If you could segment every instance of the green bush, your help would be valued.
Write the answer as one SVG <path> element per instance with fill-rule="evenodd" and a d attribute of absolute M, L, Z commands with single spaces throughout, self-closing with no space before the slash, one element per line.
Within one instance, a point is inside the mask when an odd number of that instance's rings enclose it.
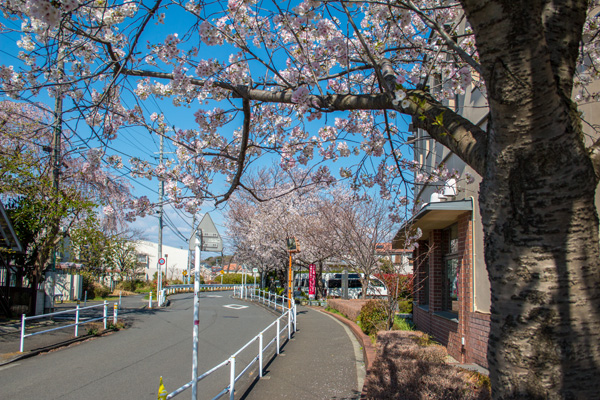
<path fill-rule="evenodd" d="M 110 293 L 110 289 L 107 287 L 103 285 L 99 284 L 95 284 L 94 287 L 94 296 L 90 298 L 90 294 L 88 291 L 88 299 L 93 298 L 99 297 L 104 298 L 108 297 Z"/>
<path fill-rule="evenodd" d="M 144 283 L 139 280 L 128 280 L 120 283 L 120 285 L 121 289 L 127 291 L 131 292 L 135 292 L 136 291 L 138 287 L 142 286 L 143 284 Z"/>
<path fill-rule="evenodd" d="M 413 304 L 411 300 L 401 300 L 399 301 L 398 302 L 398 307 L 399 313 L 408 314 L 412 313 L 413 308 Z"/>
<path fill-rule="evenodd" d="M 365 334 L 370 335 L 377 333 L 378 330 L 385 328 L 387 318 L 386 305 L 383 300 L 370 300 L 362 307 L 358 319 L 361 329 Z"/>

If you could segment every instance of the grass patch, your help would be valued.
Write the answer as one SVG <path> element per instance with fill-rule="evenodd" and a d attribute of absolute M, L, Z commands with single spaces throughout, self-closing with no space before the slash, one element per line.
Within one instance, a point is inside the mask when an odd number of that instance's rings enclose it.
<path fill-rule="evenodd" d="M 395 316 L 393 327 L 393 330 L 408 331 L 414 331 L 414 326 L 412 322 L 406 319 L 402 318 L 398 316 Z"/>
<path fill-rule="evenodd" d="M 87 300 L 88 302 L 93 301 L 118 301 L 120 297 L 116 296 L 109 296 L 107 297 L 97 297 L 90 299 L 89 297 Z"/>
<path fill-rule="evenodd" d="M 347 319 L 350 319 L 346 315 L 335 309 L 328 306 L 325 309 L 325 311 L 339 315 Z"/>

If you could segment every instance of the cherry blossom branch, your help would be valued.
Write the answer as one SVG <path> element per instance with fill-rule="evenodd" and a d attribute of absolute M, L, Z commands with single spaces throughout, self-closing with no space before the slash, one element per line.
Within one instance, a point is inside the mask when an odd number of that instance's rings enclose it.
<path fill-rule="evenodd" d="M 237 168 L 236 173 L 227 192 L 223 196 L 223 197 L 215 202 L 215 206 L 228 200 L 231 195 L 240 184 L 240 180 L 244 170 L 245 164 L 246 153 L 248 146 L 250 131 L 251 112 L 250 105 L 250 100 L 243 98 L 243 109 L 244 117 L 241 141 L 239 153 L 237 161 Z"/>
<path fill-rule="evenodd" d="M 456 52 L 456 54 L 480 74 L 482 74 L 481 64 L 474 59 L 474 58 L 461 48 L 439 23 L 431 19 L 420 10 L 411 0 L 400 2 L 417 15 L 428 27 L 436 32 L 444 41 L 447 46 Z"/>

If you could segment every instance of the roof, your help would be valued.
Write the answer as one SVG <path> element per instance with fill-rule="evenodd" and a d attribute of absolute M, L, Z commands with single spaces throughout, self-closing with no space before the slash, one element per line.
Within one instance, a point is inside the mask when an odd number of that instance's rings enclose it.
<path fill-rule="evenodd" d="M 240 265 L 233 263 L 226 265 L 221 268 L 225 271 L 239 271 L 243 268 Z"/>
<path fill-rule="evenodd" d="M 387 242 L 385 243 L 377 243 L 375 249 L 375 253 L 390 254 L 395 254 L 410 253 L 410 251 L 405 249 L 394 249 L 391 242 Z"/>
<path fill-rule="evenodd" d="M 23 248 L 15 232 L 12 224 L 7 214 L 2 202 L 0 202 L 0 248 L 4 248 L 9 249 L 15 252 L 21 253 L 23 252 Z"/>
<path fill-rule="evenodd" d="M 458 216 L 465 212 L 473 210 L 473 203 L 471 199 L 428 203 L 423 206 L 420 211 L 402 226 L 394 238 L 393 242 L 394 248 L 402 248 L 407 238 L 412 235 L 417 228 L 421 229 L 422 233 L 421 239 L 427 239 L 431 231 L 437 229 L 443 229 L 453 224 L 457 220 Z"/>

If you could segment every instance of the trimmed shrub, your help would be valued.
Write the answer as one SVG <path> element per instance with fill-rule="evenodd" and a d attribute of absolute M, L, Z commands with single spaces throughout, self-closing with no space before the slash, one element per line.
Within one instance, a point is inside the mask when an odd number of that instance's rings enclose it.
<path fill-rule="evenodd" d="M 379 333 L 377 339 L 378 349 L 376 358 L 368 372 L 363 389 L 366 393 L 365 399 L 392 399 L 415 400 L 427 399 L 436 400 L 490 400 L 491 396 L 488 378 L 477 373 L 446 364 L 445 360 L 447 353 L 443 346 L 433 344 L 430 338 L 419 338 L 424 334 L 420 332 L 387 331 Z M 430 343 L 424 347 L 419 343 Z"/>
<path fill-rule="evenodd" d="M 347 317 L 349 319 L 355 323 L 358 319 L 359 315 L 362 308 L 369 300 L 352 299 L 353 300 L 333 299 L 328 299 L 327 302 L 328 307 L 336 310 Z"/>
<path fill-rule="evenodd" d="M 370 300 L 362 308 L 358 319 L 363 332 L 368 335 L 376 334 L 378 330 L 385 329 L 387 319 L 386 306 L 385 302 L 381 300 Z"/>

